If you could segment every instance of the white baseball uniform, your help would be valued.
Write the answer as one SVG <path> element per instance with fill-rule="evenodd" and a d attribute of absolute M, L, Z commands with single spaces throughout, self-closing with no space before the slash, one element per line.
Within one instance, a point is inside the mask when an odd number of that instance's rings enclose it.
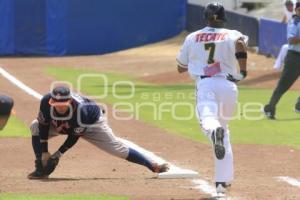
<path fill-rule="evenodd" d="M 237 101 L 237 88 L 236 84 L 226 79 L 226 74 L 237 75 L 238 71 L 236 66 L 237 62 L 235 55 L 235 46 L 237 39 L 242 38 L 247 45 L 248 37 L 237 31 L 223 28 L 218 28 L 206 27 L 193 33 L 192 33 L 187 36 L 183 45 L 177 57 L 177 61 L 180 67 L 187 68 L 192 78 L 196 80 L 196 111 L 199 121 L 204 133 L 206 134 L 211 141 L 211 133 L 219 127 L 223 127 L 225 131 L 224 136 L 225 157 L 221 160 L 218 160 L 215 156 L 215 182 L 229 182 L 233 180 L 233 158 L 229 136 L 228 121 L 233 116 Z"/>

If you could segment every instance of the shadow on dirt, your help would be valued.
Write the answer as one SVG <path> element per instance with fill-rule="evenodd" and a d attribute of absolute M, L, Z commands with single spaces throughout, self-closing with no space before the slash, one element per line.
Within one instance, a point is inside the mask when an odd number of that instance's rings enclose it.
<path fill-rule="evenodd" d="M 56 177 L 58 178 L 50 178 L 44 179 L 40 179 L 40 181 L 47 182 L 53 182 L 68 181 L 91 181 L 96 180 L 94 181 L 101 180 L 126 180 L 129 178 L 107 178 L 103 177 L 99 178 L 98 177 L 92 178 L 93 177 L 89 178 L 62 178 Z"/>

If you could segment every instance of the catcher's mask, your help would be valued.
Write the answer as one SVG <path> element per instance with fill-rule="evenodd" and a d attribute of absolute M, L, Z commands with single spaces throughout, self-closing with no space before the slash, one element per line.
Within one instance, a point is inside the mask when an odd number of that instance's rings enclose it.
<path fill-rule="evenodd" d="M 70 104 L 71 96 L 70 89 L 68 87 L 62 86 L 56 86 L 51 92 L 51 97 L 49 101 L 49 104 L 52 106 L 68 106 Z"/>
<path fill-rule="evenodd" d="M 217 21 L 219 20 L 225 22 L 227 21 L 225 13 L 225 10 L 222 4 L 216 2 L 212 3 L 208 3 L 204 11 L 204 18 L 207 20 Z"/>

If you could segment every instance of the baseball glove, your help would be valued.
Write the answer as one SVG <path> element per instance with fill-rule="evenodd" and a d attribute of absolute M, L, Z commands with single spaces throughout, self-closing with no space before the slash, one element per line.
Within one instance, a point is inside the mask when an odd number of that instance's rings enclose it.
<path fill-rule="evenodd" d="M 50 175 L 55 169 L 57 166 L 59 162 L 59 159 L 62 155 L 62 153 L 61 153 L 58 151 L 56 152 L 52 155 L 50 157 L 47 162 L 46 166 L 44 168 L 44 172 L 46 175 Z"/>
<path fill-rule="evenodd" d="M 50 175 L 55 169 L 59 162 L 59 158 L 54 158 L 50 157 L 47 162 L 47 164 L 44 168 L 44 172 L 46 175 Z"/>

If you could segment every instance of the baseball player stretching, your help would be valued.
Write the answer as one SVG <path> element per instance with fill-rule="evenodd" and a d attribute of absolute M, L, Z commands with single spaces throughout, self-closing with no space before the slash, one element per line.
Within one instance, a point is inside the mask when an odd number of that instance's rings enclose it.
<path fill-rule="evenodd" d="M 229 184 L 233 179 L 233 157 L 229 135 L 228 122 L 234 112 L 237 102 L 237 87 L 235 83 L 245 78 L 247 74 L 246 69 L 247 54 L 246 47 L 248 37 L 235 30 L 230 30 L 223 28 L 224 23 L 226 19 L 224 7 L 218 3 L 210 3 L 205 7 L 204 16 L 207 21 L 207 27 L 192 33 L 187 36 L 177 57 L 178 67 L 178 73 L 186 72 L 187 70 L 196 83 L 196 112 L 202 129 L 205 134 L 212 142 L 215 158 L 215 180 L 217 192 L 224 193 Z M 236 60 L 237 60 L 241 71 L 238 73 L 236 67 Z"/>
<path fill-rule="evenodd" d="M 36 157 L 35 164 L 35 170 L 27 176 L 30 179 L 38 179 L 47 178 L 55 169 L 62 155 L 75 144 L 79 138 L 82 138 L 101 149 L 113 155 L 137 164 L 143 165 L 150 169 L 153 172 L 158 173 L 167 171 L 169 168 L 167 163 L 160 165 L 150 160 L 144 155 L 136 150 L 127 146 L 118 138 L 114 134 L 112 130 L 108 125 L 103 114 L 105 113 L 96 104 L 96 103 L 84 97 L 71 92 L 70 92 L 69 88 L 62 86 L 57 86 L 49 93 L 44 96 L 41 101 L 39 114 L 30 127 L 32 135 L 32 145 Z M 59 134 L 66 134 L 67 138 L 58 150 L 52 155 L 48 152 L 48 139 Z"/>

